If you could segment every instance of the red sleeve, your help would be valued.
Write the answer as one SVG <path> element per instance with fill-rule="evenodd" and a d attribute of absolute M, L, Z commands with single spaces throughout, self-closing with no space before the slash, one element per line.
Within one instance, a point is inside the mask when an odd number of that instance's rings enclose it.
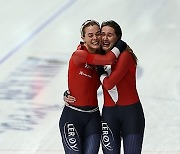
<path fill-rule="evenodd" d="M 79 65 L 83 63 L 86 63 L 94 65 L 103 65 L 112 64 L 116 59 L 116 57 L 114 53 L 112 52 L 108 52 L 108 53 L 104 55 L 96 54 L 92 54 L 85 50 L 76 50 L 73 54 L 73 60 L 76 65 Z"/>
<path fill-rule="evenodd" d="M 103 83 L 104 88 L 108 90 L 112 89 L 125 75 L 128 71 L 131 65 L 134 63 L 131 53 L 127 52 L 122 52 L 124 53 L 121 53 L 116 64 L 115 68 L 112 72 L 109 77 L 104 78 Z"/>

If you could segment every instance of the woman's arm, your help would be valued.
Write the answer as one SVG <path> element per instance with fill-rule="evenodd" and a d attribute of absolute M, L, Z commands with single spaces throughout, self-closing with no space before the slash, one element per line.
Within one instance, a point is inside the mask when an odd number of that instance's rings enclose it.
<path fill-rule="evenodd" d="M 74 61 L 76 65 L 84 63 L 86 63 L 94 65 L 101 65 L 112 64 L 118 57 L 121 51 L 123 51 L 127 46 L 127 45 L 124 41 L 120 40 L 116 43 L 116 44 L 114 48 L 111 51 L 104 55 L 96 54 L 92 54 L 85 50 L 78 50 L 73 53 L 73 61 Z"/>
<path fill-rule="evenodd" d="M 125 75 L 129 69 L 130 66 L 134 63 L 131 53 L 127 51 L 124 52 L 120 55 L 116 64 L 116 68 L 114 69 L 110 75 L 111 76 L 107 76 L 106 74 L 101 75 L 100 79 L 102 84 L 103 84 L 104 88 L 108 90 L 112 89 Z"/>

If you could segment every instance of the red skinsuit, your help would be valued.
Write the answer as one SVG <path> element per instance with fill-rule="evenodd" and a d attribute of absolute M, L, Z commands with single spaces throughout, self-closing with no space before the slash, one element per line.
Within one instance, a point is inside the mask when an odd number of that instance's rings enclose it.
<path fill-rule="evenodd" d="M 107 90 L 111 89 L 112 88 L 116 85 L 118 93 L 118 101 L 116 104 L 119 105 L 123 106 L 133 104 L 139 101 L 139 97 L 136 88 L 136 65 L 134 60 L 130 52 L 126 52 L 126 51 L 121 53 L 116 63 L 112 65 L 111 70 L 112 68 L 112 72 L 109 77 L 106 77 L 103 81 L 104 102 L 104 106 L 114 106 L 115 104 L 109 94 Z"/>
<path fill-rule="evenodd" d="M 106 55 L 92 54 L 89 53 L 84 45 L 80 44 L 77 49 L 72 55 L 69 62 L 68 77 L 68 87 L 72 96 L 76 97 L 76 102 L 71 104 L 71 105 L 76 106 L 98 106 L 97 95 L 97 91 L 100 85 L 100 82 L 98 74 L 94 65 L 99 65 L 112 64 L 116 59 L 116 57 L 114 53 L 110 52 Z"/>

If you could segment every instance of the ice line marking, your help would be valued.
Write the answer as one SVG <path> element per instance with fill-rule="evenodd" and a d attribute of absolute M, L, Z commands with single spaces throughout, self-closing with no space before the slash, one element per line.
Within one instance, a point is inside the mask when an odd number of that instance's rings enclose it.
<path fill-rule="evenodd" d="M 54 20 L 65 11 L 77 0 L 69 0 L 69 2 L 64 5 L 64 6 L 59 9 L 51 16 L 43 23 L 28 36 L 21 42 L 6 54 L 0 61 L 0 65 L 4 62 L 14 54 L 29 41 L 34 37 L 41 31 L 45 28 Z"/>

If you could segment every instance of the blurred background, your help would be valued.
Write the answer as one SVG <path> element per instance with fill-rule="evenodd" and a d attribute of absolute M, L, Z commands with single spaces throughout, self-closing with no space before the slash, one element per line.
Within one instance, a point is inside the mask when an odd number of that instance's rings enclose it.
<path fill-rule="evenodd" d="M 0 101 L 0 154 L 64 154 L 59 131 L 58 124 L 63 105 L 63 93 L 67 88 L 67 78 L 68 60 L 80 41 L 80 28 L 82 23 L 88 19 L 94 19 L 100 22 L 112 19 L 119 23 L 123 31 L 123 35 L 122 39 L 126 41 L 134 51 L 139 59 L 137 75 L 137 87 L 144 110 L 146 119 L 146 127 L 142 154 L 180 154 L 180 103 L 180 72 L 180 14 L 180 0 L 175 0 L 171 1 L 165 0 L 139 0 L 135 1 L 131 0 L 92 0 L 90 1 L 80 0 L 0 0 Z M 98 94 L 100 107 L 102 107 L 102 93 L 100 88 Z"/>

